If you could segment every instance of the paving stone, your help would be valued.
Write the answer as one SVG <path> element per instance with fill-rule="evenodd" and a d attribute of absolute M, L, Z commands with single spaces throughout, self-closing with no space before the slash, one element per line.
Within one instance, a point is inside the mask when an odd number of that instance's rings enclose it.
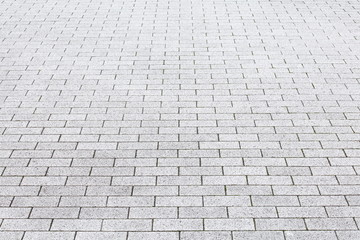
<path fill-rule="evenodd" d="M 209 196 L 216 195 L 225 195 L 225 190 L 223 186 L 180 186 L 180 195 L 186 195 L 184 196 L 193 195 L 211 195 Z"/>
<path fill-rule="evenodd" d="M 126 238 L 126 232 L 77 232 L 75 240 L 88 240 L 95 239 L 104 240 L 108 239 L 125 240 Z"/>
<path fill-rule="evenodd" d="M 291 239 L 295 240 L 308 239 L 323 239 L 336 240 L 337 238 L 334 231 L 285 231 L 286 240 L 287 239 L 291 240 Z"/>
<path fill-rule="evenodd" d="M 101 222 L 103 222 L 99 219 L 85 219 L 87 220 L 81 219 L 55 219 L 52 224 L 51 226 L 51 230 L 58 231 L 100 231 L 101 227 Z"/>
<path fill-rule="evenodd" d="M 253 240 L 283 240 L 285 239 L 282 232 L 280 231 L 234 231 L 233 234 L 233 239 L 236 240 L 244 239 Z"/>
<path fill-rule="evenodd" d="M 131 208 L 130 209 L 129 218 L 176 218 L 177 216 L 177 212 L 178 210 L 174 207 L 154 207 L 150 208 L 146 207 L 141 208 L 139 207 L 133 207 Z"/>
<path fill-rule="evenodd" d="M 142 219 L 140 220 L 124 219 L 122 220 L 118 219 L 114 220 L 112 219 L 108 219 L 110 220 L 105 220 L 103 221 L 102 230 L 105 231 L 150 231 L 152 228 L 152 221 L 150 220 L 146 220 Z"/>
<path fill-rule="evenodd" d="M 204 206 L 222 206 L 226 207 L 237 206 L 250 206 L 250 198 L 247 196 L 203 196 Z"/>
<path fill-rule="evenodd" d="M 319 229 L 320 230 L 356 230 L 357 228 L 354 219 L 350 218 L 314 218 L 310 219 L 306 219 L 306 224 L 309 230 Z"/>
<path fill-rule="evenodd" d="M 142 207 L 147 206 L 149 207 L 154 206 L 154 197 L 150 196 L 144 196 L 146 197 L 140 196 L 109 196 L 107 201 L 107 205 L 110 206 L 115 206 L 122 207 L 120 206 L 127 207 L 136 207 L 134 206 Z"/>
<path fill-rule="evenodd" d="M 345 198 L 342 196 L 299 196 L 299 198 L 301 206 L 344 206 L 348 205 Z"/>
<path fill-rule="evenodd" d="M 252 201 L 252 205 L 255 206 L 299 206 L 299 202 L 297 197 L 295 196 L 253 196 L 251 197 Z"/>
<path fill-rule="evenodd" d="M 353 231 L 346 230 L 342 231 L 336 231 L 336 235 L 337 235 L 339 240 L 346 240 L 355 239 L 359 238 L 360 234 L 360 231 L 357 230 Z"/>
<path fill-rule="evenodd" d="M 79 216 L 80 208 L 76 207 L 78 208 L 33 208 L 31 212 L 30 218 L 43 219 L 59 218 L 63 219 L 70 218 L 76 218 Z"/>
<path fill-rule="evenodd" d="M 16 196 L 11 203 L 11 206 L 14 207 L 56 207 L 58 204 L 60 200 L 60 197 L 43 197 L 35 196 L 37 197 L 25 196 Z"/>
<path fill-rule="evenodd" d="M 15 219 L 20 218 L 18 219 L 24 218 L 28 218 L 30 214 L 31 209 L 29 208 L 6 208 L 2 207 L 1 209 L 0 207 L 0 218 L 2 219 L 9 218 L 13 218 Z"/>
<path fill-rule="evenodd" d="M 360 122 L 359 17 L 359 0 L 312 1 L 160 0 L 43 1 L 2 1 L 0 19 L 0 186 L 0 239 L 210 239 L 331 239 L 359 239 L 360 175 Z"/>
<path fill-rule="evenodd" d="M 254 223 L 252 219 L 206 219 L 205 222 L 205 230 L 254 230 Z"/>
<path fill-rule="evenodd" d="M 180 240 L 189 240 L 193 239 L 206 240 L 228 240 L 232 239 L 231 236 L 231 232 L 221 231 L 194 231 L 190 232 L 186 231 L 182 231 L 180 234 Z"/>
<path fill-rule="evenodd" d="M 21 240 L 23 237 L 24 233 L 22 232 L 0 232 L 0 236 L 2 239 L 15 240 Z"/>
<path fill-rule="evenodd" d="M 158 206 L 173 206 L 180 207 L 185 206 L 189 207 L 194 206 L 203 206 L 203 200 L 202 196 L 176 196 L 172 197 L 164 196 L 157 196 L 155 201 L 155 205 Z"/>
<path fill-rule="evenodd" d="M 195 219 L 200 218 L 226 218 L 227 216 L 227 212 L 225 207 L 180 207 L 178 211 L 179 213 L 179 218 L 191 218 Z"/>
<path fill-rule="evenodd" d="M 68 240 L 74 239 L 75 235 L 75 232 L 32 232 L 28 231 L 30 232 L 26 232 L 24 238 L 22 239 L 31 240 L 44 240 L 48 239 L 61 240 L 61 239 Z"/>
<path fill-rule="evenodd" d="M 43 196 L 82 196 L 85 194 L 86 188 L 85 186 L 43 186 L 40 191 L 40 195 Z"/>
<path fill-rule="evenodd" d="M 126 208 L 117 208 L 113 207 L 105 208 L 95 207 L 97 208 L 90 207 L 86 207 L 88 208 L 81 208 L 79 218 L 86 219 L 116 219 L 118 218 L 122 219 L 127 218 L 128 214 L 128 209 Z"/>
<path fill-rule="evenodd" d="M 89 196 L 113 196 L 118 195 L 116 196 L 123 195 L 130 195 L 131 191 L 131 187 L 129 186 L 88 186 L 87 188 L 86 195 Z"/>
<path fill-rule="evenodd" d="M 10 231 L 37 231 L 35 230 L 42 231 L 48 231 L 50 228 L 51 220 L 49 219 L 4 219 L 2 223 L 0 230 L 5 231 L 3 230 Z"/>
<path fill-rule="evenodd" d="M 231 218 L 262 218 L 277 217 L 278 215 L 275 207 L 229 207 L 228 210 L 230 219 Z"/>
<path fill-rule="evenodd" d="M 141 239 L 158 240 L 178 240 L 179 238 L 178 233 L 176 232 L 130 232 L 128 238 L 126 239 L 131 240 Z"/>
<path fill-rule="evenodd" d="M 135 186 L 133 190 L 133 195 L 136 196 L 168 196 L 177 195 L 178 193 L 178 187 L 176 186 Z M 118 194 L 113 194 L 116 195 L 120 195 Z"/>
<path fill-rule="evenodd" d="M 76 206 L 83 207 L 101 207 L 106 205 L 106 203 L 107 197 L 98 197 L 70 196 L 64 196 L 63 198 L 62 196 L 59 202 L 59 206 L 64 207 L 78 207 Z"/>
<path fill-rule="evenodd" d="M 274 195 L 286 195 L 284 196 L 291 195 L 320 195 L 319 189 L 315 186 L 308 185 L 304 186 L 305 185 L 289 186 L 287 185 L 283 186 L 279 185 L 281 186 L 272 186 L 272 188 Z"/>
<path fill-rule="evenodd" d="M 255 219 L 255 225 L 257 230 L 304 230 L 306 229 L 304 220 L 303 219 L 289 218 L 287 219 Z"/>
<path fill-rule="evenodd" d="M 294 218 L 299 217 L 297 218 L 302 218 L 309 217 L 307 218 L 314 217 L 326 217 L 327 215 L 324 208 L 322 207 L 277 207 L 277 209 L 279 217 L 285 217 Z"/>
<path fill-rule="evenodd" d="M 231 186 L 226 186 L 226 191 L 227 195 L 242 195 L 246 196 L 255 195 L 272 195 L 272 191 L 270 186 L 233 186 L 229 185 Z"/>
<path fill-rule="evenodd" d="M 176 231 L 195 230 L 203 230 L 203 221 L 200 219 L 155 219 L 154 221 L 154 225 L 153 229 L 156 231 Z"/>

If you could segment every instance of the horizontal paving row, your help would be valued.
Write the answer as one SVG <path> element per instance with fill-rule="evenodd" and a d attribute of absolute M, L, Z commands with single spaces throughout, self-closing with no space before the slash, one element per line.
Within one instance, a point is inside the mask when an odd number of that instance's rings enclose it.
<path fill-rule="evenodd" d="M 249 0 L 46 0 L 1 0 L 0 7 L 0 239 L 19 240 L 43 239 L 82 240 L 90 239 L 145 240 L 311 240 L 360 240 L 360 0 L 253 1 Z"/>

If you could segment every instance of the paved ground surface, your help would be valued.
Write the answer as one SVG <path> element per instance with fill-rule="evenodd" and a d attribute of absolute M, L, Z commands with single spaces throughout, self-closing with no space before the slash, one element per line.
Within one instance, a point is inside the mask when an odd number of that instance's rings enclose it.
<path fill-rule="evenodd" d="M 121 239 L 193 240 L 284 239 L 293 240 L 304 239 L 349 240 L 360 239 L 360 18 L 360 2 L 355 0 L 254 1 L 236 0 L 67 0 L 1 0 L 0 5 L 0 157 L 0 239 L 63 239 Z"/>

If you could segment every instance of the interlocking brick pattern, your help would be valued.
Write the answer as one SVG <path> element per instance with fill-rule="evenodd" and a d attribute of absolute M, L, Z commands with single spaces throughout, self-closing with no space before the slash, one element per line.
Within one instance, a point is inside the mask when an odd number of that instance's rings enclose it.
<path fill-rule="evenodd" d="M 304 239 L 349 240 L 360 239 L 360 14 L 360 2 L 356 0 L 273 0 L 66 0 L 1 0 L 0 8 L 0 239 L 74 239 L 175 240 Z"/>

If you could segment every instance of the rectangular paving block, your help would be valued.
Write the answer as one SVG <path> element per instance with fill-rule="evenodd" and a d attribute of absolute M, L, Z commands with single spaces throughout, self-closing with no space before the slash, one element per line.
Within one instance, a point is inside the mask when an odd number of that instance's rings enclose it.
<path fill-rule="evenodd" d="M 205 230 L 254 230 L 254 223 L 252 219 L 206 219 L 204 225 L 205 223 Z"/>
<path fill-rule="evenodd" d="M 154 231 L 170 231 L 199 230 L 203 230 L 204 226 L 203 225 L 203 220 L 199 219 L 155 219 L 154 221 L 154 225 L 153 227 Z"/>

